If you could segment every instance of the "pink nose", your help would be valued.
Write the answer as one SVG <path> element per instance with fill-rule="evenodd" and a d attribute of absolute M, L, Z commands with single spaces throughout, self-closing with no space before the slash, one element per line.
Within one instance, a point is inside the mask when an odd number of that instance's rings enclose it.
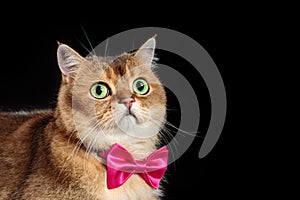
<path fill-rule="evenodd" d="M 133 102 L 135 102 L 135 100 L 134 99 L 130 97 L 131 98 L 124 98 L 119 101 L 119 103 L 123 103 L 129 110 L 131 107 Z"/>

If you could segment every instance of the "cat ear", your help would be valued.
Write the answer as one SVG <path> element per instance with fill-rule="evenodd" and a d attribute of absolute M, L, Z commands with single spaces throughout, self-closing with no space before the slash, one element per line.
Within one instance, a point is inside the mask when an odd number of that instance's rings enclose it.
<path fill-rule="evenodd" d="M 59 67 L 62 73 L 63 79 L 64 81 L 69 82 L 70 78 L 74 78 L 76 74 L 78 67 L 85 59 L 78 54 L 77 52 L 67 45 L 63 44 L 58 42 L 57 56 L 58 62 Z"/>
<path fill-rule="evenodd" d="M 143 63 L 151 66 L 152 60 L 153 62 L 155 48 L 156 44 L 155 36 L 149 39 L 139 48 L 135 54 L 135 57 Z"/>

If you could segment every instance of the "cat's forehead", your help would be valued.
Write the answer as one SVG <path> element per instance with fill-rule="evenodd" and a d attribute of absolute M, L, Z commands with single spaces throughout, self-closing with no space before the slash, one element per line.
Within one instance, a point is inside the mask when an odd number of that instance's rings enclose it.
<path fill-rule="evenodd" d="M 125 53 L 118 56 L 112 57 L 95 57 L 97 56 L 89 57 L 85 58 L 90 62 L 94 69 L 99 70 L 106 73 L 106 75 L 110 77 L 114 75 L 115 76 L 123 76 L 134 68 L 140 64 L 134 57 L 132 54 Z"/>
<path fill-rule="evenodd" d="M 84 58 L 92 64 L 90 65 L 97 66 L 104 69 L 105 68 L 117 58 L 116 56 L 114 57 L 109 56 L 105 57 L 97 56 L 88 56 Z"/>

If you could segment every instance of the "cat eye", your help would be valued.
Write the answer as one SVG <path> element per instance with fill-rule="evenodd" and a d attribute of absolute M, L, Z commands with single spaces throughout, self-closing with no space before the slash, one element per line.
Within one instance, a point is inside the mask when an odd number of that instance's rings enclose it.
<path fill-rule="evenodd" d="M 93 97 L 98 99 L 102 99 L 107 97 L 110 93 L 110 90 L 107 84 L 102 82 L 97 82 L 99 83 L 96 83 L 91 87 L 90 92 Z"/>
<path fill-rule="evenodd" d="M 149 86 L 147 82 L 143 78 L 140 78 L 136 79 L 133 83 L 133 91 L 138 94 L 143 95 L 147 94 L 149 90 Z"/>

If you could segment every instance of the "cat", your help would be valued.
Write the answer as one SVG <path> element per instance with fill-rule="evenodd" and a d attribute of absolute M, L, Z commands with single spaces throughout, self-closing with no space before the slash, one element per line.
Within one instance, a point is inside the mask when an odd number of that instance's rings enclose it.
<path fill-rule="evenodd" d="M 38 110 L 30 112 L 0 113 L 0 199 L 104 199 L 120 199 L 124 200 L 145 199 L 160 199 L 163 193 L 161 183 L 158 190 L 147 184 L 138 174 L 133 174 L 122 186 L 112 189 L 107 188 L 107 180 L 105 159 L 99 156 L 99 152 L 107 151 L 115 144 L 121 145 L 137 160 L 143 160 L 158 148 L 160 144 L 160 136 L 166 117 L 166 94 L 162 84 L 153 70 L 155 66 L 153 63 L 156 41 L 154 36 L 145 42 L 138 50 L 113 57 L 82 56 L 66 44 L 58 43 L 57 60 L 62 77 L 58 95 L 56 108 L 52 110 Z"/>

